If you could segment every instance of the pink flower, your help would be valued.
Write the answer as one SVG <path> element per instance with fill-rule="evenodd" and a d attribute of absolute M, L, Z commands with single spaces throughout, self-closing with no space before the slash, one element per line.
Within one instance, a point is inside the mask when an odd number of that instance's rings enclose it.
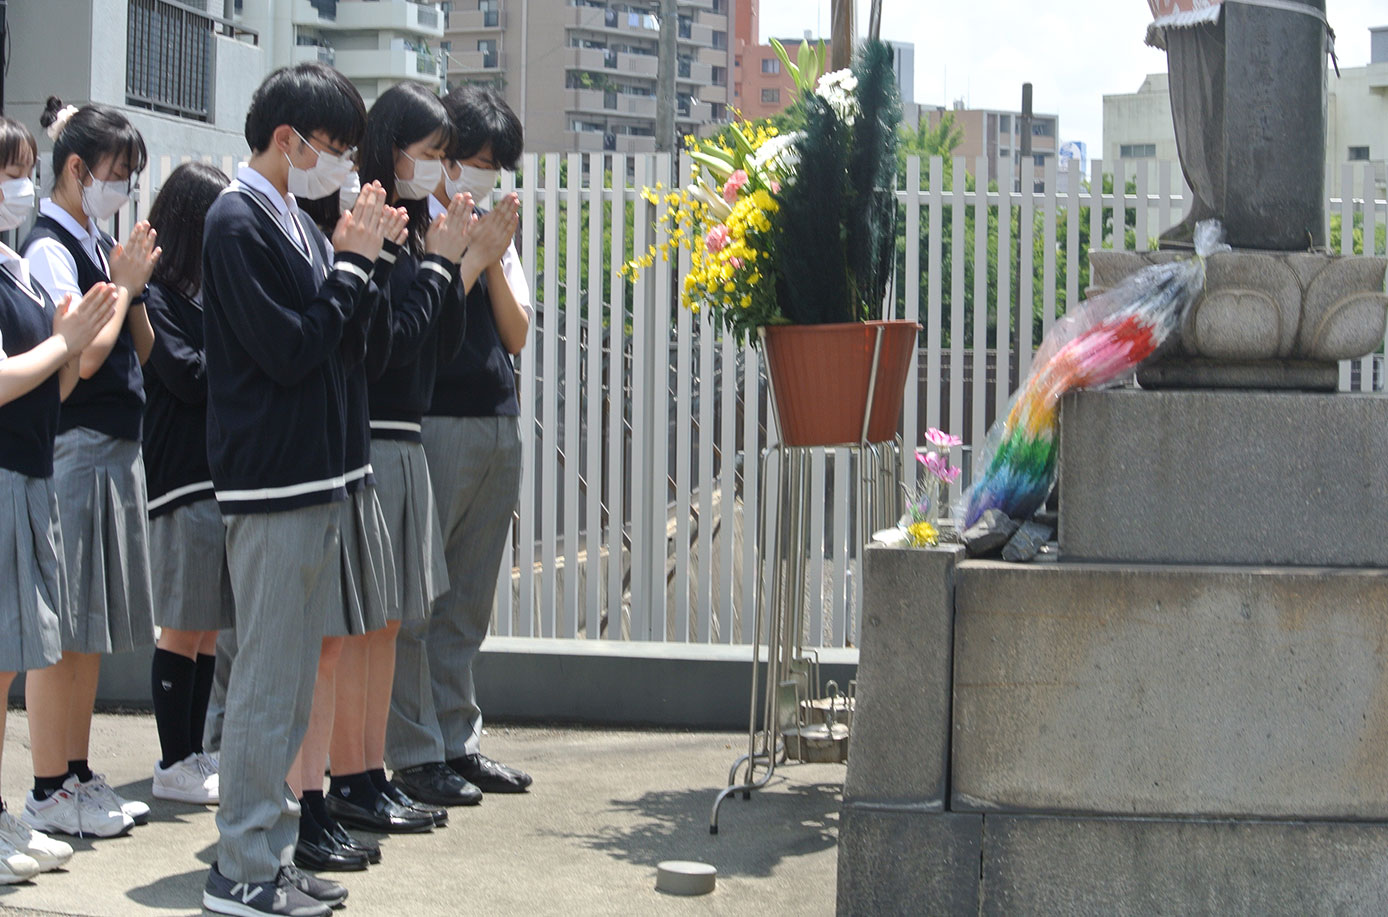
<path fill-rule="evenodd" d="M 724 200 L 730 205 L 734 203 L 738 193 L 748 180 L 748 175 L 744 170 L 738 169 L 729 176 L 724 185 L 722 192 Z"/>
<path fill-rule="evenodd" d="M 773 179 L 770 182 L 770 189 L 773 194 L 778 193 L 781 189 L 781 185 L 779 181 Z"/>
<path fill-rule="evenodd" d="M 960 468 L 949 464 L 947 458 L 941 457 L 937 452 L 928 452 L 924 454 L 917 452 L 917 460 L 926 467 L 928 471 L 939 480 L 947 484 L 952 484 L 957 480 L 962 472 Z"/>
<path fill-rule="evenodd" d="M 739 270 L 743 268 L 744 264 L 743 258 L 731 257 L 729 262 L 735 270 Z"/>
<path fill-rule="evenodd" d="M 727 245 L 729 238 L 729 232 L 726 225 L 719 224 L 707 233 L 705 240 L 706 249 L 711 253 L 715 253 L 721 250 Z"/>
<path fill-rule="evenodd" d="M 928 429 L 925 435 L 925 439 L 931 444 L 943 448 L 948 448 L 962 444 L 962 439 L 947 433 L 937 428 L 933 427 Z"/>

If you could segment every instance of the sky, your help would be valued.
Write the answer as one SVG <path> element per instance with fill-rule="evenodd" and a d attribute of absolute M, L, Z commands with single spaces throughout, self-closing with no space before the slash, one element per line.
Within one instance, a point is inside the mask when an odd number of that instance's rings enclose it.
<path fill-rule="evenodd" d="M 1102 148 L 1102 95 L 1136 92 L 1148 72 L 1165 72 L 1165 56 L 1142 42 L 1151 16 L 1147 0 L 883 0 L 882 36 L 915 44 L 915 102 L 948 106 L 960 98 L 973 108 L 1018 109 L 1022 82 L 1033 82 L 1035 111 L 1060 115 L 1061 140 L 1086 141 L 1093 156 Z M 1388 25 L 1388 3 L 1383 0 L 1327 0 L 1327 16 L 1337 35 L 1337 54 L 1341 67 L 1363 66 L 1369 62 L 1369 27 Z M 827 37 L 830 30 L 830 0 L 761 0 L 761 37 L 800 37 L 806 30 Z M 867 2 L 858 0 L 857 26 L 860 36 L 867 26 Z"/>

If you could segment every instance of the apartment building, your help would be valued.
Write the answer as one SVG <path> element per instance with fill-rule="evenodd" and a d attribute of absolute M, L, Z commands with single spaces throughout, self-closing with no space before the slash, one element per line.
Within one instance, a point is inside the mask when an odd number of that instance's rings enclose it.
<path fill-rule="evenodd" d="M 537 151 L 600 151 L 634 153 L 654 151 L 659 24 L 654 3 L 599 0 L 455 0 L 442 4 L 447 17 L 444 45 L 448 83 L 477 82 L 498 86 L 525 124 L 527 149 Z M 677 43 L 676 132 L 706 134 L 727 120 L 732 50 L 730 27 L 732 7 L 746 0 L 680 0 Z"/>
<path fill-rule="evenodd" d="M 920 105 L 905 105 L 905 126 L 914 130 L 923 119 L 930 127 L 937 127 L 948 113 L 963 136 L 953 155 L 965 158 L 971 173 L 976 172 L 975 163 L 978 156 L 985 156 L 988 164 L 987 181 L 997 181 L 1000 174 L 1000 161 L 1011 160 L 1015 187 L 1019 187 L 1016 175 L 1029 176 L 1035 191 L 1044 190 L 1044 180 L 1049 160 L 1055 158 L 1060 148 L 1059 115 L 1051 113 L 1033 113 L 1031 125 L 1031 152 L 1026 164 L 1022 163 L 1022 115 L 1019 111 L 967 108 L 962 101 L 956 101 L 952 107 Z"/>
<path fill-rule="evenodd" d="M 1379 194 L 1388 192 L 1388 26 L 1371 29 L 1371 63 L 1361 67 L 1341 67 L 1338 78 L 1333 72 L 1328 75 L 1326 175 L 1328 193 L 1339 196 L 1348 163 L 1356 167 L 1356 176 L 1365 162 L 1372 163 Z M 1103 96 L 1103 155 L 1105 162 L 1178 161 L 1166 73 L 1149 74 L 1135 93 Z M 1355 196 L 1362 195 L 1362 187 L 1354 187 Z"/>
<path fill-rule="evenodd" d="M 767 117 L 782 111 L 794 101 L 794 85 L 791 75 L 783 69 L 779 56 L 772 45 L 750 42 L 743 46 L 736 56 L 734 71 L 733 104 L 745 117 L 752 119 Z M 914 105 L 914 43 L 887 41 L 893 52 L 895 73 L 899 92 L 904 109 Z M 786 49 L 792 61 L 796 61 L 800 46 L 805 40 L 817 45 L 818 41 L 807 33 L 804 38 L 778 39 Z M 825 40 L 826 53 L 831 50 L 831 41 Z M 749 29 L 753 19 L 749 15 Z"/>

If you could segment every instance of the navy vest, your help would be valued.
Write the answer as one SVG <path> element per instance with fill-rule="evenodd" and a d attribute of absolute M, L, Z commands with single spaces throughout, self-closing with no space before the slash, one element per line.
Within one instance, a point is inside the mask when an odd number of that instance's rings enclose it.
<path fill-rule="evenodd" d="M 141 369 L 129 329 L 123 325 L 107 358 L 92 378 L 80 380 L 74 390 L 63 404 L 59 420 L 59 433 L 84 426 L 115 438 L 140 441 L 145 399 Z M 94 263 L 79 241 L 57 221 L 41 213 L 20 249 L 23 254 L 39 239 L 53 238 L 70 253 L 76 265 L 78 285 L 84 293 L 97 283 L 110 281 L 102 267 Z M 98 248 L 107 257 L 115 242 L 102 232 L 98 238 Z"/>
<path fill-rule="evenodd" d="M 54 438 L 57 432 L 61 401 L 59 375 L 56 371 L 30 392 L 0 406 L 0 466 L 29 477 L 46 478 L 53 475 Z M 23 290 L 19 281 L 5 267 L 0 267 L 0 327 L 0 335 L 5 353 L 12 358 L 33 349 L 51 336 L 55 309 L 51 300 L 40 287 L 33 297 Z"/>

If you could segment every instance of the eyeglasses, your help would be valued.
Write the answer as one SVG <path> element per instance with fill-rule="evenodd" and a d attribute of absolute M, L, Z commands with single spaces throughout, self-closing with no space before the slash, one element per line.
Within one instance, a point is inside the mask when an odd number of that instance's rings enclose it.
<path fill-rule="evenodd" d="M 319 149 L 310 139 L 306 137 L 295 128 L 290 127 L 303 142 L 320 155 L 326 155 L 332 158 L 340 160 L 350 160 L 354 158 L 357 151 L 357 147 L 352 147 L 344 151 L 338 152 L 329 147 L 326 149 Z"/>

